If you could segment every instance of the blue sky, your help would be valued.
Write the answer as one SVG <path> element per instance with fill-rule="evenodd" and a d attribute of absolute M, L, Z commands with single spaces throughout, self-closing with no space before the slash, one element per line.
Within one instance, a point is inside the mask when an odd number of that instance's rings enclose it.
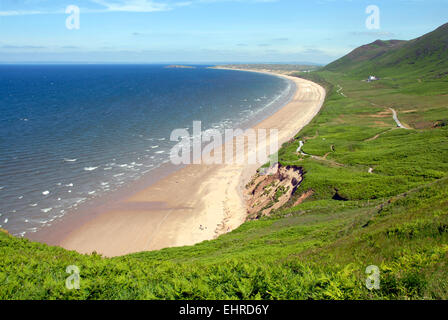
<path fill-rule="evenodd" d="M 361 45 L 380 39 L 411 39 L 433 30 L 448 21 L 448 0 L 223 0 L 0 0 L 0 62 L 108 62 L 162 63 L 281 62 L 285 63 L 300 62 L 328 63 Z M 380 29 L 367 29 L 365 22 L 368 16 L 365 8 L 370 5 L 376 5 L 380 10 Z M 69 5 L 75 5 L 80 8 L 80 28 L 69 30 L 66 26 L 66 19 L 70 16 L 64 12 Z"/>

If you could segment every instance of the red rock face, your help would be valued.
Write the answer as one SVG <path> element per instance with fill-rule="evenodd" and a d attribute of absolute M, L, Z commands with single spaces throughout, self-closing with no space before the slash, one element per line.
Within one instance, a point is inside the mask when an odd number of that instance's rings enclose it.
<path fill-rule="evenodd" d="M 258 218 L 269 215 L 272 211 L 281 207 L 289 201 L 303 179 L 303 173 L 301 167 L 289 166 L 279 166 L 277 172 L 271 175 L 255 175 L 250 183 L 246 187 L 246 199 L 248 215 L 249 220 Z"/>

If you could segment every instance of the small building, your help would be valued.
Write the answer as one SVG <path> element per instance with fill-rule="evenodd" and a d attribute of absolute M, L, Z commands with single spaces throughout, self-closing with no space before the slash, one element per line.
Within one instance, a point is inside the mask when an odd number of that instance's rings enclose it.
<path fill-rule="evenodd" d="M 375 76 L 371 75 L 370 75 L 367 80 L 367 82 L 370 82 L 379 80 L 380 79 Z"/>

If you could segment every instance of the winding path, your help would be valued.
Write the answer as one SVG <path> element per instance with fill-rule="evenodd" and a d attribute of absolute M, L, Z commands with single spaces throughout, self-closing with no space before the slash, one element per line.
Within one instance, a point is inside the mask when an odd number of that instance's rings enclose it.
<path fill-rule="evenodd" d="M 408 128 L 403 125 L 402 124 L 399 120 L 397 114 L 397 113 L 394 109 L 390 108 L 389 108 L 392 112 L 393 114 L 393 118 L 397 125 L 397 127 L 405 129 L 410 129 Z"/>

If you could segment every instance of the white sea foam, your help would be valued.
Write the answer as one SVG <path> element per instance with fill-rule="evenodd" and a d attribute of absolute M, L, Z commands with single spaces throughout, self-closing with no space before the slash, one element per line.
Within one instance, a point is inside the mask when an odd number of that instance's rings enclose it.
<path fill-rule="evenodd" d="M 67 187 L 72 187 L 75 185 L 72 183 L 64 185 Z"/>
<path fill-rule="evenodd" d="M 35 204 L 30 204 L 29 206 L 33 207 L 37 206 L 37 203 L 33 203 Z"/>
<path fill-rule="evenodd" d="M 105 167 L 104 170 L 111 170 L 113 168 L 111 167 Z"/>
<path fill-rule="evenodd" d="M 52 210 L 54 208 L 44 208 L 46 209 L 41 209 L 42 212 L 46 213 Z"/>
<path fill-rule="evenodd" d="M 151 146 L 152 149 L 158 148 L 160 146 L 158 145 L 154 146 Z"/>
<path fill-rule="evenodd" d="M 67 162 L 75 162 L 78 160 L 76 159 L 69 159 L 65 158 L 64 161 Z"/>
<path fill-rule="evenodd" d="M 154 153 L 158 154 L 161 154 L 165 152 L 166 151 L 158 151 Z"/>
<path fill-rule="evenodd" d="M 124 175 L 124 173 L 122 173 L 114 175 L 114 177 L 118 177 Z"/>
<path fill-rule="evenodd" d="M 99 167 L 85 167 L 84 170 L 87 171 L 92 171 L 97 169 Z"/>
<path fill-rule="evenodd" d="M 92 191 L 88 192 L 89 195 L 91 195 L 95 193 L 97 191 Z"/>

